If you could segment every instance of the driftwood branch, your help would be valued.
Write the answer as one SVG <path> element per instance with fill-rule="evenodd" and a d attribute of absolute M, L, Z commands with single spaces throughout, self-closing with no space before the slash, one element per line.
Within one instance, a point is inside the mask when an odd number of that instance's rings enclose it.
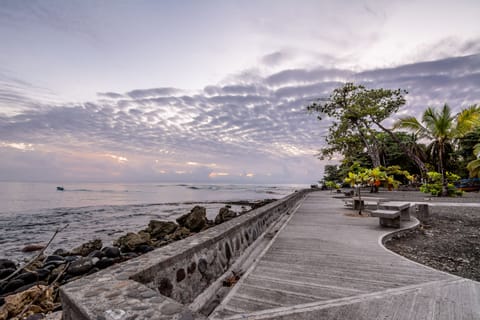
<path fill-rule="evenodd" d="M 23 270 L 31 265 L 40 258 L 48 247 L 52 242 L 58 233 L 66 229 L 69 225 L 70 224 L 65 225 L 65 226 L 57 228 L 56 230 L 46 245 L 40 251 L 36 256 L 21 267 L 20 267 L 14 272 L 10 275 L 4 279 L 1 280 L 8 281 L 14 277 Z"/>

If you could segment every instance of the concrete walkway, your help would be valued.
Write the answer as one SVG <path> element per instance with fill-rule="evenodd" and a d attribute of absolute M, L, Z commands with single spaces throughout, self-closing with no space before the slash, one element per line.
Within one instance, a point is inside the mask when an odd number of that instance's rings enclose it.
<path fill-rule="evenodd" d="M 441 272 L 410 261 L 385 249 L 381 244 L 380 238 L 394 230 L 380 228 L 378 218 L 360 217 L 343 207 L 343 202 L 332 198 L 328 192 L 315 192 L 308 195 L 287 223 L 278 231 L 270 245 L 241 279 L 209 319 L 403 319 L 480 319 L 480 283 Z"/>

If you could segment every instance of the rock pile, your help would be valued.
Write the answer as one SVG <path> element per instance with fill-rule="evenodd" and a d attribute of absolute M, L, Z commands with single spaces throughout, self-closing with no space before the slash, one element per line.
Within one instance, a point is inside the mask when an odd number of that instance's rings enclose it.
<path fill-rule="evenodd" d="M 13 261 L 6 259 L 0 259 L 0 320 L 13 318 L 21 313 L 25 306 L 31 305 L 22 316 L 35 315 L 28 319 L 42 319 L 36 315 L 58 310 L 61 308 L 56 292 L 59 286 L 82 277 L 93 273 L 117 263 L 130 259 L 168 244 L 232 219 L 238 215 L 228 205 L 220 210 L 213 222 L 206 218 L 206 208 L 197 205 L 188 213 L 178 218 L 176 222 L 170 221 L 151 220 L 146 228 L 136 233 L 130 232 L 120 237 L 110 246 L 103 247 L 102 241 L 97 238 L 71 250 L 59 249 L 47 256 L 41 256 L 26 268 L 16 273 L 17 266 Z"/>

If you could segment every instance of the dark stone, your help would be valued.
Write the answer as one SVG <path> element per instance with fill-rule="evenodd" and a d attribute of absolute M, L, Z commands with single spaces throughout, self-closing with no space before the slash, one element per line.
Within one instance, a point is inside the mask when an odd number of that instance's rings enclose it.
<path fill-rule="evenodd" d="M 88 255 L 88 257 L 93 257 L 91 258 L 95 257 L 101 259 L 104 255 L 105 254 L 101 251 L 99 250 L 95 250 L 91 252 Z"/>
<path fill-rule="evenodd" d="M 218 214 L 215 218 L 215 224 L 220 224 L 224 222 L 228 221 L 236 217 L 237 215 L 235 211 L 229 210 L 228 206 L 220 209 Z"/>
<path fill-rule="evenodd" d="M 204 274 L 206 272 L 207 268 L 207 261 L 205 259 L 201 258 L 198 262 L 198 269 L 200 273 Z"/>
<path fill-rule="evenodd" d="M 99 239 L 95 239 L 93 240 L 83 244 L 78 247 L 74 248 L 70 253 L 72 255 L 79 255 L 85 257 L 89 255 L 92 252 L 96 250 L 100 250 L 102 247 L 102 241 Z"/>
<path fill-rule="evenodd" d="M 24 284 L 27 284 L 32 283 L 38 280 L 38 277 L 36 273 L 32 272 L 26 272 L 16 276 L 14 279 L 23 281 Z"/>
<path fill-rule="evenodd" d="M 65 256 L 69 255 L 69 252 L 66 250 L 61 248 L 56 250 L 53 253 L 53 255 L 61 256 Z"/>
<path fill-rule="evenodd" d="M 88 275 L 95 273 L 99 271 L 100 271 L 100 269 L 96 267 L 92 268 L 87 274 Z"/>
<path fill-rule="evenodd" d="M 38 251 L 44 249 L 45 246 L 41 244 L 29 244 L 22 248 L 22 252 L 31 252 Z"/>
<path fill-rule="evenodd" d="M 3 279 L 9 276 L 17 270 L 12 268 L 11 268 L 8 268 L 4 269 L 0 269 L 0 279 Z"/>
<path fill-rule="evenodd" d="M 51 270 L 43 268 L 42 269 L 38 269 L 35 271 L 39 280 L 43 280 L 47 278 L 50 274 Z"/>
<path fill-rule="evenodd" d="M 49 261 L 49 262 L 44 264 L 42 268 L 55 268 L 66 263 L 66 261 Z"/>
<path fill-rule="evenodd" d="M 34 314 L 27 317 L 26 320 L 39 320 L 44 319 L 44 315 L 40 313 L 36 313 L 38 314 Z"/>
<path fill-rule="evenodd" d="M 136 249 L 135 251 L 139 253 L 146 253 L 151 251 L 155 249 L 152 246 L 144 244 L 145 245 L 139 245 Z"/>
<path fill-rule="evenodd" d="M 44 264 L 46 264 L 51 261 L 58 261 L 65 262 L 66 260 L 65 258 L 59 255 L 50 255 L 46 257 L 44 261 Z"/>
<path fill-rule="evenodd" d="M 184 227 L 188 229 L 192 232 L 199 232 L 207 224 L 206 213 L 206 208 L 199 206 L 195 206 L 189 213 L 184 215 L 180 217 L 176 220 L 179 225 Z"/>
<path fill-rule="evenodd" d="M 67 274 L 75 276 L 84 274 L 90 271 L 94 266 L 92 259 L 93 258 L 87 257 L 83 257 L 71 263 L 67 270 Z"/>
<path fill-rule="evenodd" d="M 4 305 L 5 304 L 5 300 L 4 297 L 0 297 L 0 307 Z"/>
<path fill-rule="evenodd" d="M 176 281 L 179 282 L 180 282 L 185 279 L 186 275 L 185 271 L 182 267 L 182 269 L 179 269 L 176 274 Z"/>
<path fill-rule="evenodd" d="M 136 253 L 132 252 L 128 252 L 124 254 L 122 254 L 122 258 L 125 260 L 127 260 L 138 257 L 139 255 Z"/>
<path fill-rule="evenodd" d="M 172 297 L 171 296 L 173 290 L 173 286 L 169 279 L 165 278 L 162 278 L 160 281 L 158 288 L 159 292 L 163 295 L 168 297 Z"/>
<path fill-rule="evenodd" d="M 66 261 L 71 263 L 80 259 L 82 257 L 78 256 L 69 256 L 65 257 L 65 259 Z"/>
<path fill-rule="evenodd" d="M 8 293 L 13 291 L 25 285 L 25 284 L 22 280 L 18 279 L 12 279 L 14 280 L 10 280 L 3 288 L 3 293 Z"/>
<path fill-rule="evenodd" d="M 115 258 L 120 257 L 120 249 L 116 247 L 104 247 L 102 250 L 103 254 L 108 258 Z"/>
<path fill-rule="evenodd" d="M 192 274 L 196 269 L 196 264 L 197 263 L 193 262 L 188 266 L 187 270 L 188 274 Z"/>
<path fill-rule="evenodd" d="M 39 285 L 48 285 L 48 284 L 42 281 L 43 282 L 35 282 L 21 286 L 11 293 L 11 294 L 15 294 L 21 292 L 22 292 L 31 288 L 32 287 Z"/>
<path fill-rule="evenodd" d="M 146 232 L 148 232 L 151 236 L 153 238 L 159 239 L 164 237 L 174 232 L 179 227 L 176 223 L 171 221 L 167 221 L 151 220 L 148 225 Z"/>
<path fill-rule="evenodd" d="M 3 269 L 16 269 L 16 264 L 12 261 L 8 259 L 0 259 L 0 270 Z"/>
<path fill-rule="evenodd" d="M 114 259 L 105 257 L 101 259 L 94 265 L 97 267 L 101 269 L 107 268 L 115 263 Z"/>

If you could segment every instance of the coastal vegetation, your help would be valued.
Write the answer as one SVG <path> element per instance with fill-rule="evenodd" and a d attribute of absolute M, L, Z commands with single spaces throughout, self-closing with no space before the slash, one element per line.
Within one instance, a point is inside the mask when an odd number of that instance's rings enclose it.
<path fill-rule="evenodd" d="M 386 184 L 389 189 L 397 186 L 401 183 L 415 186 L 424 185 L 422 191 L 440 196 L 459 195 L 454 189 L 453 182 L 463 177 L 480 175 L 480 163 L 477 159 L 480 155 L 480 108 L 477 104 L 462 109 L 455 114 L 447 103 L 440 108 L 426 107 L 419 120 L 414 116 L 395 117 L 397 113 L 405 104 L 407 91 L 400 89 L 371 89 L 351 83 L 347 83 L 332 92 L 328 97 L 318 99 L 307 106 L 307 110 L 316 114 L 319 120 L 330 124 L 325 140 L 327 144 L 317 153 L 320 159 L 342 158 L 340 166 L 329 165 L 325 167 L 324 181 L 345 182 L 349 184 L 370 184 L 372 193 L 378 190 L 379 182 Z M 404 177 L 398 181 L 399 174 Z"/>

